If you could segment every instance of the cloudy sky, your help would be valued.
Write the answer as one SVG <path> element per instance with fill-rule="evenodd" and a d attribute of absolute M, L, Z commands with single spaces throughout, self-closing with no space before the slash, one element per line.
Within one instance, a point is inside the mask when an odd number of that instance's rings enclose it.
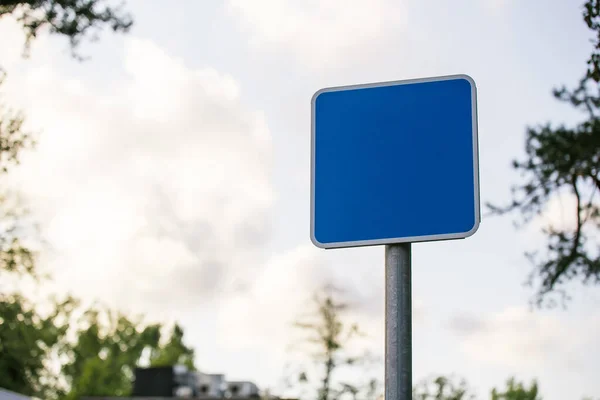
<path fill-rule="evenodd" d="M 591 47 L 577 2 L 553 0 L 467 0 L 422 2 L 414 0 L 327 0 L 179 1 L 170 9 L 161 2 L 128 1 L 137 23 L 129 36 L 103 35 L 101 41 L 80 48 L 91 60 L 80 64 L 69 57 L 65 40 L 42 37 L 34 45 L 31 59 L 21 59 L 23 38 L 14 20 L 0 20 L 0 62 L 10 75 L 4 92 L 12 104 L 26 111 L 29 127 L 39 133 L 39 144 L 11 179 L 26 197 L 49 245 L 39 262 L 55 276 L 54 290 L 67 291 L 161 320 L 181 320 L 197 353 L 197 364 L 204 372 L 225 373 L 230 379 L 253 380 L 263 387 L 275 387 L 284 375 L 284 366 L 296 356 L 289 353 L 291 321 L 306 309 L 306 299 L 326 282 L 342 287 L 355 308 L 351 316 L 371 335 L 367 343 L 376 353 L 383 351 L 383 248 L 319 251 L 309 240 L 309 183 L 310 98 L 321 87 L 462 73 L 472 75 L 478 86 L 482 201 L 508 202 L 510 185 L 518 179 L 509 162 L 522 154 L 525 126 L 550 121 L 570 123 L 581 117 L 549 95 L 555 85 L 577 83 Z M 541 381 L 544 399 L 555 400 L 600 394 L 600 342 L 600 291 L 573 285 L 569 310 L 530 311 L 527 305 L 533 290 L 523 286 L 531 267 L 522 253 L 541 244 L 538 228 L 546 223 L 571 224 L 567 198 L 554 200 L 546 213 L 525 230 L 515 231 L 510 218 L 484 218 L 476 235 L 466 240 L 414 245 L 414 381 L 435 373 L 463 375 L 481 395 L 510 376 Z"/>

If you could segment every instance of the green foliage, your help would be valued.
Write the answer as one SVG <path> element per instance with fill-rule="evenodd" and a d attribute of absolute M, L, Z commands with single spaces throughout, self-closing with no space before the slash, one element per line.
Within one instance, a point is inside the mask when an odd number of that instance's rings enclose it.
<path fill-rule="evenodd" d="M 439 376 L 430 381 L 426 380 L 416 385 L 413 389 L 413 400 L 470 400 L 475 399 L 465 380 L 460 380 L 457 384 L 451 377 Z"/>
<path fill-rule="evenodd" d="M 588 60 L 588 76 L 592 78 L 595 82 L 600 82 L 600 0 L 588 0 L 584 5 L 584 12 L 583 14 L 585 23 L 596 35 L 594 46 L 594 50 Z"/>
<path fill-rule="evenodd" d="M 304 344 L 309 345 L 307 351 L 322 374 L 318 379 L 318 384 L 312 380 L 310 374 L 303 370 L 298 375 L 297 385 L 317 385 L 317 400 L 336 400 L 345 396 L 375 399 L 379 387 L 377 379 L 370 379 L 364 384 L 357 384 L 357 382 L 342 382 L 334 380 L 335 373 L 346 367 L 355 368 L 368 365 L 373 361 L 368 353 L 356 354 L 349 351 L 348 346 L 356 337 L 363 336 L 357 324 L 349 324 L 344 321 L 344 314 L 349 310 L 349 305 L 337 299 L 335 294 L 336 290 L 330 286 L 314 295 L 312 311 L 295 323 L 296 327 L 306 333 Z"/>
<path fill-rule="evenodd" d="M 542 213 L 550 200 L 565 193 L 570 193 L 575 199 L 575 207 L 571 211 L 576 223 L 574 228 L 545 227 L 542 232 L 546 237 L 546 248 L 541 256 L 536 252 L 526 254 L 535 266 L 529 282 L 540 281 L 534 302 L 540 307 L 552 292 L 561 294 L 563 300 L 568 298 L 563 289 L 564 284 L 575 279 L 594 284 L 600 283 L 600 249 L 597 239 L 600 228 L 600 178 L 600 86 L 597 82 L 599 77 L 600 21 L 598 0 L 591 0 L 586 3 L 584 18 L 589 27 L 598 34 L 598 43 L 590 61 L 590 70 L 573 91 L 563 87 L 553 92 L 558 100 L 566 102 L 585 113 L 586 119 L 573 127 L 545 125 L 527 129 L 524 161 L 514 160 L 513 166 L 526 181 L 513 187 L 513 202 L 505 208 L 487 204 L 493 213 L 502 214 L 517 210 L 522 214 L 524 223 L 529 222 L 533 217 Z M 555 305 L 554 299 L 550 299 L 547 305 Z"/>
<path fill-rule="evenodd" d="M 27 395 L 50 399 L 58 396 L 58 388 L 52 374 L 48 373 L 47 364 L 53 350 L 63 339 L 66 328 L 65 320 L 72 309 L 73 303 L 72 299 L 62 303 L 50 298 L 54 312 L 47 315 L 39 314 L 37 306 L 20 294 L 10 292 L 4 284 L 0 296 L 0 387 Z M 0 282 L 5 282 L 8 274 L 39 277 L 35 267 L 35 253 L 24 244 L 26 234 L 30 234 L 32 230 L 25 221 L 26 213 L 16 196 L 5 192 L 0 194 Z M 10 110 L 0 98 L 0 178 L 12 167 L 18 164 L 20 152 L 34 144 L 31 137 L 23 128 L 23 117 L 21 113 Z M 0 70 L 0 88 L 4 82 L 5 74 Z"/>
<path fill-rule="evenodd" d="M 15 16 L 24 29 L 26 36 L 26 51 L 30 44 L 44 28 L 48 28 L 50 33 L 68 37 L 74 57 L 81 58 L 75 51 L 82 39 L 87 35 L 91 34 L 92 39 L 97 39 L 98 30 L 107 25 L 115 32 L 128 32 L 133 23 L 131 16 L 123 11 L 122 6 L 114 7 L 107 5 L 107 0 L 3 0 L 0 4 L 0 16 L 11 14 Z"/>
<path fill-rule="evenodd" d="M 517 209 L 521 212 L 527 223 L 533 216 L 541 214 L 550 199 L 566 191 L 572 193 L 576 200 L 576 208 L 573 212 L 577 223 L 574 229 L 551 227 L 545 228 L 543 232 L 547 238 L 546 256 L 541 259 L 534 254 L 528 254 L 536 266 L 532 278 L 539 276 L 541 282 L 537 298 L 538 305 L 542 304 L 545 295 L 558 289 L 560 285 L 579 277 L 585 282 L 600 283 L 600 256 L 596 248 L 591 248 L 589 239 L 597 234 L 600 227 L 600 197 L 596 197 L 596 192 L 600 192 L 600 120 L 598 116 L 600 97 L 589 94 L 588 79 L 584 79 L 578 88 L 572 92 L 563 88 L 554 92 L 556 97 L 588 112 L 590 118 L 573 128 L 561 126 L 554 128 L 548 124 L 539 128 L 528 128 L 526 145 L 527 159 L 523 161 L 516 161 L 512 164 L 527 178 L 526 183 L 513 188 L 514 198 L 513 203 L 504 209 L 491 206 L 494 211 L 500 214 Z"/>
<path fill-rule="evenodd" d="M 0 387 L 20 393 L 45 399 L 77 399 L 82 396 L 125 396 L 130 392 L 134 369 L 145 351 L 151 352 L 151 362 L 156 365 L 166 365 L 179 362 L 193 368 L 193 350 L 183 345 L 183 331 L 180 326 L 175 327 L 163 345 L 159 345 L 161 325 L 143 326 L 140 320 L 132 320 L 121 314 L 95 308 L 88 309 L 79 320 L 79 327 L 73 331 L 67 323 L 76 303 L 72 299 L 61 303 L 53 301 L 54 313 L 43 316 L 35 305 L 20 294 L 10 294 L 5 292 L 0 295 Z M 25 244 L 26 238 L 30 239 L 35 230 L 26 223 L 26 213 L 16 195 L 2 194 L 0 198 L 0 276 L 11 272 L 21 276 L 40 277 L 35 267 L 35 253 Z M 19 156 L 24 149 L 29 148 L 34 144 L 30 134 L 23 130 L 24 119 L 22 114 L 11 110 L 0 102 L 0 175 L 19 163 Z M 59 374 L 53 373 L 49 367 L 50 361 L 62 366 Z M 0 87 L 3 82 L 4 75 L 0 75 Z M 74 341 L 69 341 L 68 337 L 75 337 Z"/>
<path fill-rule="evenodd" d="M 23 223 L 26 212 L 20 205 L 19 198 L 4 191 L 0 196 L 0 272 L 13 272 L 23 275 L 35 275 L 34 260 L 34 253 L 23 244 L 23 232 L 30 230 Z M 6 106 L 2 99 L 0 91 L 0 177 L 12 167 L 18 164 L 21 151 L 31 147 L 34 143 L 30 134 L 22 128 L 24 119 L 21 112 L 15 112 Z M 5 75 L 0 69 L 0 90 L 4 82 Z"/>
<path fill-rule="evenodd" d="M 165 344 L 157 347 L 152 353 L 150 359 L 150 367 L 156 367 L 169 366 L 178 364 L 186 366 L 189 370 L 195 370 L 194 359 L 194 350 L 190 347 L 186 346 L 183 340 L 184 331 L 177 323 L 173 328 Z"/>
<path fill-rule="evenodd" d="M 471 390 L 465 380 L 456 381 L 453 377 L 443 376 L 439 376 L 432 379 L 424 380 L 413 388 L 413 400 L 472 400 L 479 399 Z M 490 393 L 489 400 L 543 400 L 539 392 L 539 387 L 535 379 L 529 386 L 513 378 L 507 380 L 503 389 L 493 388 Z M 591 398 L 585 398 L 582 400 L 594 400 Z"/>
<path fill-rule="evenodd" d="M 94 307 L 86 311 L 79 320 L 80 327 L 74 332 L 76 339 L 75 343 L 66 347 L 64 353 L 68 358 L 62 369 L 62 375 L 70 385 L 71 389 L 65 399 L 77 399 L 83 396 L 128 396 L 131 391 L 135 367 L 140 366 L 145 354 L 150 353 L 150 366 L 166 366 L 182 363 L 193 369 L 193 349 L 185 346 L 183 341 L 184 331 L 177 324 L 164 339 L 164 344 L 161 344 L 161 331 L 165 329 L 159 324 L 146 325 L 140 318 L 129 318 L 121 313 Z"/>
<path fill-rule="evenodd" d="M 25 211 L 20 207 L 17 199 L 7 194 L 0 194 L 0 277 L 5 273 L 14 273 L 22 276 L 26 275 L 38 278 L 39 275 L 35 268 L 35 254 L 31 249 L 24 245 L 24 239 L 23 231 L 35 229 L 24 222 Z"/>
<path fill-rule="evenodd" d="M 34 143 L 30 133 L 23 129 L 24 117 L 21 112 L 17 112 L 9 108 L 2 100 L 2 94 L 0 91 L 0 172 L 7 172 L 10 167 L 19 163 L 19 153 L 24 149 L 32 147 Z M 6 80 L 6 73 L 0 69 L 0 89 Z"/>
<path fill-rule="evenodd" d="M 160 325 L 141 326 L 141 321 L 131 320 L 122 314 L 96 308 L 89 308 L 79 320 L 81 325 L 75 333 L 77 339 L 75 343 L 67 348 L 65 354 L 70 360 L 62 366 L 62 374 L 72 388 L 66 399 L 76 399 L 82 396 L 99 396 L 103 395 L 126 396 L 130 392 L 133 375 L 133 370 L 138 363 L 145 349 L 157 347 L 160 336 Z M 103 380 L 105 384 L 100 384 L 94 377 L 99 375 Z"/>
<path fill-rule="evenodd" d="M 162 364 L 178 361 L 193 367 L 193 350 L 183 345 L 183 330 L 177 325 L 164 345 L 159 345 L 161 326 L 157 324 L 146 326 L 119 313 L 92 308 L 83 313 L 76 326 L 70 325 L 77 302 L 71 299 L 61 302 L 51 299 L 53 311 L 47 314 L 41 313 L 38 307 L 22 295 L 3 292 L 0 296 L 0 386 L 19 393 L 44 399 L 77 399 L 84 395 L 124 396 L 130 393 L 134 367 L 138 365 L 144 352 L 150 352 L 153 363 Z M 75 51 L 83 38 L 95 35 L 103 26 L 110 26 L 114 32 L 127 32 L 133 23 L 130 16 L 122 12 L 122 8 L 108 6 L 104 0 L 39 0 L 17 1 L 3 0 L 0 4 L 0 16 L 13 15 L 22 26 L 26 35 L 26 51 L 39 33 L 45 30 L 68 38 L 74 57 L 80 58 Z M 26 214 L 15 195 L 1 194 L 0 199 L 0 274 L 10 273 L 38 277 L 35 267 L 35 254 L 25 243 L 25 237 L 33 232 L 25 221 Z M 0 99 L 0 175 L 19 163 L 21 151 L 34 145 L 31 134 L 24 129 L 24 115 L 11 109 Z M 4 82 L 4 71 L 0 69 L 0 87 Z M 59 373 L 52 372 L 52 365 L 61 367 Z"/>
<path fill-rule="evenodd" d="M 123 397 L 128 395 L 130 391 L 130 382 L 125 381 L 122 374 L 110 367 L 112 360 L 104 360 L 98 357 L 94 357 L 86 360 L 83 364 L 81 373 L 77 380 L 72 385 L 70 390 L 65 399 L 71 399 L 75 400 L 85 395 L 100 396 L 116 396 Z"/>
<path fill-rule="evenodd" d="M 518 382 L 513 378 L 512 378 L 507 381 L 505 390 L 501 392 L 494 388 L 491 393 L 491 400 L 543 400 L 539 395 L 539 391 L 538 387 L 537 382 L 533 381 L 529 388 L 522 383 Z"/>
<path fill-rule="evenodd" d="M 159 324 L 144 324 L 140 318 L 129 318 L 121 313 L 93 306 L 76 318 L 77 323 L 73 324 L 78 302 L 70 298 L 62 302 L 54 302 L 53 312 L 44 317 L 28 300 L 19 295 L 0 295 L 0 387 L 23 394 L 50 400 L 55 399 L 76 400 L 83 396 L 128 396 L 131 391 L 135 367 L 140 366 L 145 354 L 151 354 L 151 365 L 173 365 L 181 362 L 194 369 L 193 350 L 183 344 L 184 331 L 181 327 L 175 326 L 164 339 L 164 344 L 160 345 L 163 326 Z M 56 375 L 49 369 L 50 362 L 62 366 Z"/>
<path fill-rule="evenodd" d="M 36 308 L 33 304 L 19 294 L 8 295 L 0 293 L 0 387 L 22 394 L 47 399 L 56 398 L 60 393 L 55 377 L 48 370 L 48 363 L 53 350 L 60 345 L 68 328 L 67 322 L 76 302 L 70 298 L 61 302 L 54 300 L 53 311 L 44 316 Z"/>

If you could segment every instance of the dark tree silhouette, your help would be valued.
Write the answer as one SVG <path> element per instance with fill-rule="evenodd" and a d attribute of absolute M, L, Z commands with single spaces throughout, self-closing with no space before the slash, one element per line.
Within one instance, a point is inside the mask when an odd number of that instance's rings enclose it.
<path fill-rule="evenodd" d="M 588 74 L 594 81 L 599 82 L 600 80 L 600 0 L 588 0 L 584 6 L 584 20 L 587 25 L 595 34 L 594 49 L 588 61 Z"/>
<path fill-rule="evenodd" d="M 133 21 L 130 15 L 123 11 L 123 5 L 112 7 L 104 0 L 0 0 L 0 17 L 9 14 L 13 15 L 22 26 L 26 35 L 26 51 L 31 43 L 43 29 L 47 28 L 51 34 L 55 34 L 67 37 L 70 43 L 73 56 L 81 59 L 76 50 L 84 37 L 88 37 L 92 40 L 97 39 L 97 34 L 102 28 L 107 26 L 115 32 L 126 32 L 131 28 Z"/>
<path fill-rule="evenodd" d="M 514 211 L 521 212 L 524 224 L 543 212 L 551 199 L 566 192 L 573 194 L 576 204 L 572 211 L 576 223 L 574 228 L 547 226 L 542 230 L 547 239 L 546 251 L 527 253 L 535 267 L 530 277 L 530 283 L 538 282 L 538 289 L 533 301 L 539 306 L 545 305 L 552 306 L 556 304 L 555 298 L 548 294 L 557 293 L 563 301 L 569 298 L 564 288 L 565 283 L 578 279 L 585 283 L 600 284 L 600 247 L 598 241 L 600 230 L 600 164 L 600 69 L 600 4 L 598 0 L 589 0 L 584 7 L 583 17 L 587 24 L 597 35 L 597 41 L 588 63 L 588 72 L 573 91 L 564 87 L 554 90 L 554 95 L 558 100 L 563 101 L 584 112 L 585 120 L 571 128 L 563 125 L 554 126 L 549 123 L 536 127 L 528 127 L 526 134 L 526 159 L 513 161 L 513 166 L 526 181 L 512 188 L 513 202 L 505 207 L 488 204 L 491 212 L 498 215 Z"/>

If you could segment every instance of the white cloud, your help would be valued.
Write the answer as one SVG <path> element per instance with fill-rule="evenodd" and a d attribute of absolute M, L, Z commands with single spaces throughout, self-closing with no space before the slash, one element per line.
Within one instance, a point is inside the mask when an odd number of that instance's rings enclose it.
<path fill-rule="evenodd" d="M 309 244 L 270 257 L 264 256 L 269 236 L 269 218 L 275 195 L 271 180 L 271 140 L 264 114 L 247 109 L 240 101 L 241 88 L 233 78 L 211 68 L 191 69 L 181 60 L 171 56 L 147 40 L 128 40 L 123 66 L 127 76 L 103 88 L 61 74 L 50 56 L 27 61 L 21 71 L 10 74 L 7 88 L 10 102 L 25 109 L 29 126 L 41 132 L 38 148 L 25 156 L 23 165 L 11 178 L 26 195 L 51 247 L 42 254 L 41 263 L 53 272 L 60 290 L 67 289 L 86 299 L 98 298 L 121 309 L 146 312 L 150 317 L 183 320 L 193 343 L 211 359 L 216 353 L 205 348 L 206 340 L 233 355 L 253 351 L 262 352 L 278 370 L 290 359 L 287 349 L 293 334 L 291 322 L 305 310 L 313 292 L 326 283 L 335 282 L 346 290 L 346 297 L 358 306 L 347 318 L 357 321 L 371 335 L 365 344 L 383 343 L 383 280 L 375 278 L 357 283 L 357 275 L 374 276 L 371 270 L 350 274 L 327 261 L 325 253 Z M 208 369 L 216 364 L 200 360 Z M 244 376 L 252 377 L 255 372 L 243 372 Z"/>
<path fill-rule="evenodd" d="M 541 213 L 533 218 L 530 224 L 526 226 L 526 237 L 528 244 L 532 248 L 546 246 L 547 238 L 542 232 L 549 230 L 557 232 L 575 232 L 577 225 L 577 200 L 574 194 L 565 190 L 553 196 L 549 200 L 545 205 Z M 598 232 L 590 219 L 591 212 L 585 209 L 581 213 L 581 221 L 588 221 L 584 226 L 583 233 L 588 238 L 586 241 L 586 249 L 592 256 L 596 251 L 595 245 L 597 242 Z M 594 196 L 590 187 L 580 187 L 581 201 L 584 208 L 590 200 L 594 200 Z"/>
<path fill-rule="evenodd" d="M 340 316 L 348 328 L 354 322 L 366 336 L 353 338 L 346 349 L 355 355 L 367 351 L 375 357 L 383 357 L 385 324 L 384 315 L 385 299 L 383 279 L 368 279 L 374 275 L 379 278 L 380 274 L 373 272 L 372 265 L 346 263 L 342 266 L 330 260 L 331 253 L 316 248 L 311 244 L 304 244 L 273 256 L 258 274 L 247 292 L 221 299 L 217 335 L 221 347 L 241 351 L 252 349 L 260 352 L 271 365 L 278 365 L 280 370 L 287 364 L 298 365 L 307 361 L 307 355 L 313 353 L 314 348 L 308 348 L 303 339 L 307 333 L 293 326 L 294 322 L 308 317 L 312 322 L 316 311 L 312 299 L 313 295 L 328 285 L 334 285 L 335 300 L 348 304 L 348 309 Z M 423 325 L 423 302 L 417 297 L 414 301 L 413 317 L 415 325 Z M 377 364 L 367 371 L 361 369 L 353 370 L 359 380 L 376 377 L 382 364 Z M 363 279 L 354 279 L 362 275 Z"/>
<path fill-rule="evenodd" d="M 333 65 L 340 66 L 342 60 L 360 56 L 360 51 L 385 39 L 391 30 L 399 29 L 404 24 L 405 12 L 402 1 L 384 0 L 365 1 L 361 0 L 312 0 L 301 2 L 290 0 L 258 0 L 250 2 L 243 0 L 228 0 L 228 7 L 233 14 L 240 19 L 242 25 L 249 33 L 252 45 L 262 49 L 271 45 L 290 54 L 310 67 L 329 67 Z"/>
<path fill-rule="evenodd" d="M 548 365 L 564 365 L 574 372 L 585 370 L 591 352 L 600 357 L 600 349 L 595 345 L 600 334 L 600 316 L 596 314 L 586 318 L 560 318 L 554 314 L 545 315 L 540 312 L 532 312 L 523 307 L 513 307 L 482 318 L 464 315 L 453 318 L 450 325 L 451 329 L 462 336 L 462 348 L 467 356 L 474 361 L 508 368 L 514 371 L 539 371 Z"/>
<path fill-rule="evenodd" d="M 251 345 L 283 351 L 299 337 L 293 333 L 297 331 L 292 325 L 300 316 L 305 316 L 310 308 L 313 295 L 327 285 L 334 284 L 340 291 L 340 301 L 350 300 L 368 308 L 370 305 L 359 300 L 361 296 L 357 288 L 336 278 L 335 267 L 328 264 L 321 251 L 309 244 L 299 246 L 270 259 L 265 269 L 257 275 L 249 291 L 229 298 L 224 301 L 221 311 L 220 330 L 220 338 L 229 346 L 244 348 Z M 378 334 L 378 330 L 373 331 L 371 326 L 365 326 L 371 318 L 376 320 L 375 324 L 382 323 L 381 312 L 368 314 L 361 308 L 355 308 L 346 315 L 346 322 L 362 320 L 363 326 L 372 333 Z"/>
<path fill-rule="evenodd" d="M 550 227 L 557 230 L 575 230 L 577 223 L 577 206 L 576 197 L 569 193 L 562 193 L 551 198 L 546 205 L 543 212 L 533 220 L 533 226 L 538 231 L 543 228 Z"/>
<path fill-rule="evenodd" d="M 2 16 L 0 19 L 0 36 L 3 44 L 0 48 L 0 67 L 8 72 L 12 70 L 22 59 L 24 55 L 25 43 L 25 35 L 22 28 L 16 20 L 16 19 L 11 16 Z M 41 50 L 47 43 L 46 39 L 43 35 L 39 41 L 34 41 L 32 47 L 33 52 L 34 54 Z"/>
<path fill-rule="evenodd" d="M 143 311 L 193 307 L 219 293 L 240 291 L 261 265 L 261 252 L 269 237 L 269 215 L 275 196 L 271 181 L 271 139 L 264 115 L 246 108 L 240 99 L 240 88 L 233 78 L 210 68 L 191 69 L 149 41 L 132 39 L 127 42 L 124 64 L 127 77 L 102 90 L 94 89 L 86 83 L 62 76 L 53 69 L 51 62 L 33 63 L 27 72 L 10 74 L 7 89 L 10 102 L 22 107 L 27 114 L 29 127 L 42 130 L 37 149 L 26 156 L 21 167 L 12 177 L 29 199 L 52 251 L 43 254 L 42 263 L 50 267 L 59 284 L 85 297 L 96 297 Z"/>
<path fill-rule="evenodd" d="M 16 64 L 21 57 L 22 53 L 22 46 L 24 42 L 24 36 L 21 29 L 14 20 L 10 19 L 0 20 L 0 37 L 3 38 L 3 43 L 11 43 L 10 46 L 3 45 L 0 51 L 2 58 L 0 65 L 1 68 L 9 70 Z"/>
<path fill-rule="evenodd" d="M 317 370 L 309 357 L 319 348 L 308 344 L 305 340 L 310 333 L 292 326 L 295 321 L 314 321 L 316 311 L 312 296 L 328 285 L 333 285 L 336 289 L 333 293 L 336 300 L 347 303 L 350 307 L 339 316 L 348 329 L 355 322 L 366 336 L 356 337 L 345 345 L 346 354 L 362 354 L 366 351 L 376 358 L 374 364 L 336 371 L 336 379 L 352 380 L 356 383 L 383 376 L 382 365 L 385 323 L 383 318 L 384 294 L 380 287 L 364 280 L 358 284 L 348 277 L 340 276 L 340 266 L 328 262 L 326 253 L 307 243 L 273 256 L 262 271 L 258 274 L 247 292 L 221 299 L 219 308 L 217 329 L 218 345 L 231 351 L 245 351 L 252 350 L 262 355 L 260 363 L 270 365 L 277 371 L 271 378 L 271 382 L 282 376 L 293 376 L 299 370 L 306 371 L 313 379 L 323 371 Z M 278 388 L 287 396 L 298 396 L 297 391 L 287 392 L 285 388 Z M 420 321 L 420 302 L 417 302 L 416 320 Z"/>

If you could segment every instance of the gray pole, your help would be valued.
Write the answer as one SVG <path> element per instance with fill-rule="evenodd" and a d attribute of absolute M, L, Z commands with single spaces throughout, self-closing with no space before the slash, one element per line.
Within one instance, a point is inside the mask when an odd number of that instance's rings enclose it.
<path fill-rule="evenodd" d="M 386 279 L 385 296 L 385 400 L 412 400 L 412 315 L 411 292 L 411 243 L 398 244 L 386 245 L 385 250 Z"/>

